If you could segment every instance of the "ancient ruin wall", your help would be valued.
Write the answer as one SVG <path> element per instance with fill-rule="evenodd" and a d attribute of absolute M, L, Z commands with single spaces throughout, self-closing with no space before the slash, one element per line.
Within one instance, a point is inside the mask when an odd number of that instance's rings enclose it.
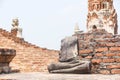
<path fill-rule="evenodd" d="M 92 62 L 92 73 L 110 74 L 120 74 L 120 36 L 118 35 L 116 36 L 106 32 L 103 30 L 98 31 L 100 30 L 96 31 L 91 32 L 93 33 L 85 33 L 77 35 L 78 36 L 79 48 L 79 56 L 81 60 L 88 60 Z"/>
<path fill-rule="evenodd" d="M 56 62 L 58 59 L 58 51 L 46 49 L 47 48 L 41 48 L 37 46 L 27 42 L 22 39 L 18 38 L 14 36 L 9 32 L 5 31 L 7 30 L 0 29 L 0 39 L 1 37 L 0 44 L 0 48 L 2 48 L 15 49 L 16 51 L 16 56 L 12 61 L 10 64 L 10 65 L 12 68 L 12 70 L 18 70 L 18 71 L 20 70 L 22 72 L 42 72 L 47 71 L 47 65 L 51 63 L 52 62 Z"/>
<path fill-rule="evenodd" d="M 87 30 L 90 31 L 93 29 L 93 25 L 97 26 L 97 29 L 104 29 L 108 32 L 113 34 L 117 34 L 118 32 L 117 31 L 118 27 L 117 22 L 117 14 L 115 8 L 114 10 L 113 0 L 88 0 L 88 8 L 87 23 Z"/>

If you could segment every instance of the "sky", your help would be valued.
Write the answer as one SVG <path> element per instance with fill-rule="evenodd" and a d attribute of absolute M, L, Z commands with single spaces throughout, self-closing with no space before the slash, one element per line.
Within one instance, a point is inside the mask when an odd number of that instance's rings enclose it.
<path fill-rule="evenodd" d="M 25 40 L 31 43 L 39 46 L 44 48 L 60 50 L 61 41 L 64 37 L 69 36 L 71 36 L 74 32 L 74 27 L 77 22 L 79 25 L 80 30 L 84 30 L 82 31 L 86 32 L 86 26 L 87 8 L 87 0 L 0 0 L 0 28 L 7 29 L 5 30 L 10 31 L 12 27 L 11 25 L 12 23 L 12 19 L 14 18 L 18 18 L 19 20 L 19 25 L 23 30 L 23 35 L 22 35 Z M 114 0 L 114 6 L 117 12 L 118 16 L 118 25 L 120 25 L 120 7 L 119 9 L 120 0 Z M 119 30 L 120 32 L 120 27 Z"/>

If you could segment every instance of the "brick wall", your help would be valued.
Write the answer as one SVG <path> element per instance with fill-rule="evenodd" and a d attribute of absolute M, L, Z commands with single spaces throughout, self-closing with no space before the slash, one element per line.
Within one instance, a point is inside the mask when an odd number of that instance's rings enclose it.
<path fill-rule="evenodd" d="M 50 50 L 45 48 L 41 48 L 37 46 L 27 42 L 22 39 L 16 37 L 9 32 L 5 30 L 1 29 L 0 30 L 0 48 L 2 48 L 15 49 L 16 51 L 16 55 L 15 57 L 10 64 L 10 65 L 12 68 L 12 70 L 20 70 L 22 72 L 37 72 L 41 71 L 39 72 L 47 71 L 47 65 L 51 63 L 52 62 L 56 62 L 58 59 L 58 51 L 54 50 Z"/>
<path fill-rule="evenodd" d="M 99 73 L 108 74 L 120 74 L 120 37 L 118 38 L 112 38 L 104 39 L 100 41 L 101 40 L 96 40 L 97 43 L 97 47 L 95 49 L 95 55 L 93 57 L 92 62 L 95 67 L 94 68 L 95 72 Z"/>
<path fill-rule="evenodd" d="M 88 60 L 92 62 L 92 73 L 112 74 L 120 74 L 120 35 L 113 35 L 103 30 L 97 30 L 91 32 L 79 34 L 73 35 L 78 37 L 79 55 L 80 59 L 83 60 Z M 52 62 L 58 62 L 58 60 L 59 54 L 58 56 L 59 51 L 51 50 L 45 48 L 41 48 L 37 46 L 27 42 L 25 40 L 18 38 L 14 36 L 9 32 L 5 31 L 7 30 L 0 29 L 0 39 L 1 37 L 0 44 L 0 48 L 16 49 L 16 56 L 12 61 L 10 64 L 10 65 L 12 68 L 12 70 L 19 70 L 22 72 L 38 72 L 38 71 L 42 72 L 47 71 L 47 65 L 51 63 Z"/>
<path fill-rule="evenodd" d="M 91 33 L 85 33 L 77 35 L 78 36 L 79 50 L 79 56 L 81 60 L 90 60 L 92 63 L 92 73 L 110 74 L 120 74 L 120 36 L 118 35 L 113 35 L 103 30 L 98 30 L 100 31 L 95 31 Z"/>

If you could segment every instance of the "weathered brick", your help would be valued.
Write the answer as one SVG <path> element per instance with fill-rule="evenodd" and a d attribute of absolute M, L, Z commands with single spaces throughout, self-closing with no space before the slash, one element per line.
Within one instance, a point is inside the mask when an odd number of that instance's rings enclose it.
<path fill-rule="evenodd" d="M 115 43 L 106 43 L 106 46 L 111 47 L 115 46 Z"/>
<path fill-rule="evenodd" d="M 102 62 L 102 59 L 92 59 L 92 63 L 94 64 L 98 64 Z"/>
<path fill-rule="evenodd" d="M 105 56 L 101 53 L 97 53 L 96 52 L 95 57 L 100 57 Z"/>
<path fill-rule="evenodd" d="M 105 40 L 103 39 L 97 39 L 96 42 L 105 42 Z"/>
<path fill-rule="evenodd" d="M 111 72 L 113 74 L 120 74 L 120 69 L 112 69 Z"/>
<path fill-rule="evenodd" d="M 106 47 L 106 44 L 103 42 L 101 42 L 97 44 L 97 47 Z"/>
<path fill-rule="evenodd" d="M 84 58 L 88 59 L 92 59 L 94 57 L 90 56 L 88 56 Z"/>
<path fill-rule="evenodd" d="M 119 43 L 115 43 L 116 48 L 117 47 L 120 47 L 120 43 L 118 42 Z"/>
<path fill-rule="evenodd" d="M 120 53 L 116 53 L 116 56 L 120 56 Z"/>
<path fill-rule="evenodd" d="M 108 65 L 107 68 L 110 69 L 120 69 L 120 65 Z"/>
<path fill-rule="evenodd" d="M 99 73 L 102 74 L 110 74 L 110 71 L 108 70 L 100 70 Z"/>
<path fill-rule="evenodd" d="M 112 47 L 111 46 L 110 51 L 120 51 L 120 47 Z"/>
<path fill-rule="evenodd" d="M 120 58 L 116 58 L 115 60 L 116 62 L 120 62 Z"/>
<path fill-rule="evenodd" d="M 89 49 L 85 49 L 83 50 L 79 50 L 79 52 L 80 54 L 89 53 L 93 52 L 93 50 Z"/>
<path fill-rule="evenodd" d="M 99 48 L 95 49 L 95 52 L 101 52 L 108 51 L 108 48 L 106 47 L 102 48 Z"/>
<path fill-rule="evenodd" d="M 116 54 L 114 53 L 106 53 L 105 56 L 109 57 L 116 56 Z"/>
<path fill-rule="evenodd" d="M 120 40 L 119 38 L 111 38 L 110 41 L 113 42 L 119 42 Z"/>
<path fill-rule="evenodd" d="M 106 63 L 110 63 L 115 62 L 115 59 L 103 59 L 102 62 Z"/>

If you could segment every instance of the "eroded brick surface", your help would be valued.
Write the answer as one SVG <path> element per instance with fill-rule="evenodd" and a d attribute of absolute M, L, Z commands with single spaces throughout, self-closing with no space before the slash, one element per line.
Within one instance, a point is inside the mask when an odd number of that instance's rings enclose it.
<path fill-rule="evenodd" d="M 120 74 L 120 69 L 112 69 L 111 72 L 113 74 Z"/>
<path fill-rule="evenodd" d="M 119 73 L 120 57 L 120 37 L 119 35 L 115 36 L 112 36 L 114 35 L 108 33 L 103 30 L 97 30 L 90 33 L 85 33 L 76 35 L 78 36 L 79 49 L 79 53 L 80 59 L 85 60 L 90 60 L 92 63 L 92 73 L 108 74 L 117 74 Z"/>

